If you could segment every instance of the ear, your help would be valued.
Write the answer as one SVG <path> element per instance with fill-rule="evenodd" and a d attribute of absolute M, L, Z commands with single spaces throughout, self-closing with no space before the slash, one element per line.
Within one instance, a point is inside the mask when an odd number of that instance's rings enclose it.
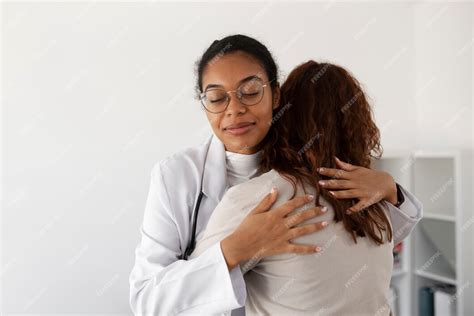
<path fill-rule="evenodd" d="M 277 109 L 280 105 L 280 96 L 281 92 L 279 83 L 277 83 L 277 84 L 273 91 L 273 96 L 272 101 L 273 103 L 272 108 L 273 110 Z"/>

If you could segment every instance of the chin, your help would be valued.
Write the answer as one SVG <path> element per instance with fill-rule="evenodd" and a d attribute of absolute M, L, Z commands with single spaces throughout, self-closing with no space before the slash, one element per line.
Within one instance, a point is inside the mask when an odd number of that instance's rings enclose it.
<path fill-rule="evenodd" d="M 259 139 L 256 139 L 255 136 L 250 136 L 246 137 L 246 135 L 244 135 L 240 136 L 228 137 L 228 144 L 232 144 L 232 148 L 237 151 L 241 151 L 246 149 L 250 149 L 254 148 L 258 146 L 260 142 Z"/>

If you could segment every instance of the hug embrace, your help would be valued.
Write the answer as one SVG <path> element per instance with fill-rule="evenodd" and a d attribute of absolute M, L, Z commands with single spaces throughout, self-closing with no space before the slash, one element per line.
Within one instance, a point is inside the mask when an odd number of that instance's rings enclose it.
<path fill-rule="evenodd" d="M 408 236 L 422 216 L 422 206 L 418 199 L 394 181 L 391 175 L 383 171 L 371 169 L 371 161 L 382 156 L 380 133 L 374 121 L 371 106 L 359 82 L 349 71 L 335 64 L 310 60 L 297 65 L 280 86 L 277 66 L 268 48 L 256 39 L 243 35 L 232 35 L 212 42 L 197 63 L 197 94 L 213 132 L 204 143 L 186 149 L 160 161 L 153 167 L 143 221 L 140 229 L 141 239 L 135 251 L 135 264 L 130 275 L 130 305 L 135 315 L 213 314 L 256 315 L 391 315 L 389 289 L 393 265 L 393 247 Z"/>

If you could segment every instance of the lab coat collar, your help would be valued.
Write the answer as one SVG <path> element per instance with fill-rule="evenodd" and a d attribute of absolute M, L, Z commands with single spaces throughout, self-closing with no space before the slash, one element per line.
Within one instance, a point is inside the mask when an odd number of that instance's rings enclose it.
<path fill-rule="evenodd" d="M 218 137 L 213 134 L 208 141 L 209 143 L 206 160 L 205 160 L 202 190 L 207 197 L 214 199 L 218 203 L 222 198 L 227 188 L 227 171 L 226 162 L 225 147 Z"/>

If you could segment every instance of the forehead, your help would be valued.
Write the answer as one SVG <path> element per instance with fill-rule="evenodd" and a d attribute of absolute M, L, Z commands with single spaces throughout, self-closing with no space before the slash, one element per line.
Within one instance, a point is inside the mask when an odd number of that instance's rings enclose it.
<path fill-rule="evenodd" d="M 202 88 L 205 89 L 208 84 L 214 84 L 221 85 L 226 88 L 233 89 L 238 85 L 239 81 L 250 76 L 256 75 L 266 81 L 268 77 L 261 63 L 255 58 L 243 52 L 233 52 L 220 56 L 218 55 L 208 63 L 203 72 L 202 83 Z"/>

